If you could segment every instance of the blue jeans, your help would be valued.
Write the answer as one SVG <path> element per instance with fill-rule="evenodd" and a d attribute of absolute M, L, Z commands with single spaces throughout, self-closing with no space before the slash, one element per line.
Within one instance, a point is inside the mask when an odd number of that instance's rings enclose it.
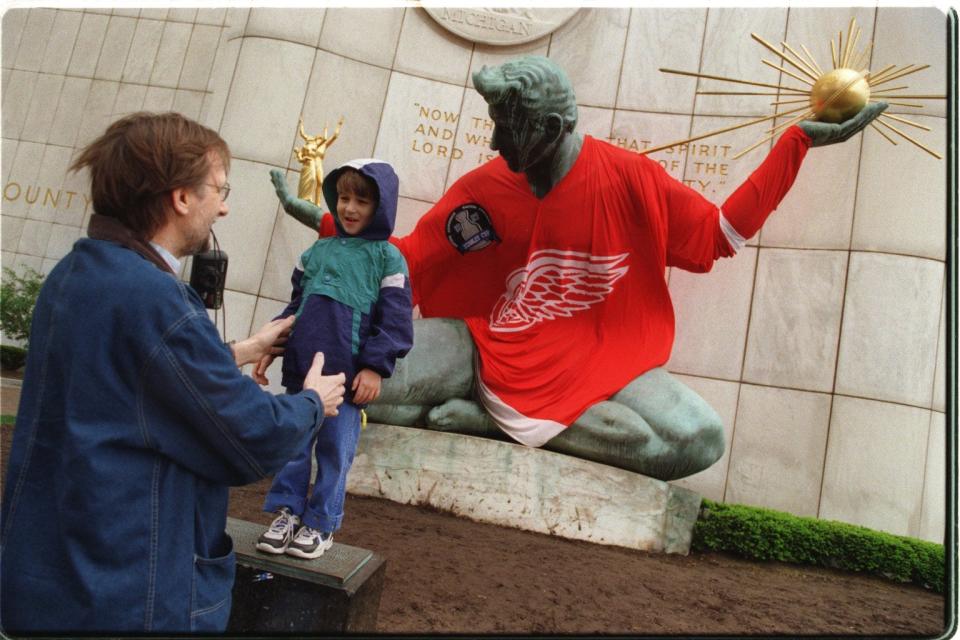
<path fill-rule="evenodd" d="M 293 514 L 298 515 L 304 525 L 329 533 L 339 530 L 343 517 L 343 507 L 346 489 L 346 479 L 354 457 L 360 432 L 360 409 L 352 403 L 345 402 L 339 406 L 339 415 L 325 418 L 314 442 L 309 444 L 278 472 L 265 499 L 264 511 L 273 512 L 283 507 L 289 508 Z M 308 496 L 311 469 L 311 449 L 316 457 L 317 471 L 312 493 Z"/>

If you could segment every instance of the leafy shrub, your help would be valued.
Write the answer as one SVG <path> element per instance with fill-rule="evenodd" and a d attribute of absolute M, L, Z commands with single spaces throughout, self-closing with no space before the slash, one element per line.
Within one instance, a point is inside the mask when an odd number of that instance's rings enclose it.
<path fill-rule="evenodd" d="M 18 369 L 24 365 L 26 358 L 26 350 L 22 348 L 10 345 L 0 345 L 0 368 L 7 370 L 14 370 Z"/>
<path fill-rule="evenodd" d="M 33 311 L 43 280 L 43 275 L 30 268 L 26 268 L 20 274 L 9 268 L 4 268 L 2 282 L 0 286 L 0 328 L 6 338 L 28 342 Z"/>
<path fill-rule="evenodd" d="M 848 571 L 867 572 L 903 582 L 912 582 L 940 593 L 944 590 L 945 558 L 943 545 L 904 536 L 899 536 L 845 523 L 798 516 L 763 508 L 717 503 L 704 499 L 700 518 L 694 528 L 692 549 L 700 551 L 722 551 L 757 560 L 786 562 L 835 568 Z"/>

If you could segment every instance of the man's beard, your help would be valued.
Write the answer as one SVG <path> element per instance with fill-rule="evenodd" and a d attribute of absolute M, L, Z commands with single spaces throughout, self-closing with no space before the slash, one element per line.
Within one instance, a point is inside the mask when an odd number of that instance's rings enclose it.
<path fill-rule="evenodd" d="M 211 232 L 209 231 L 201 237 L 191 238 L 191 241 L 187 248 L 185 255 L 195 255 L 202 252 L 209 251 L 212 247 Z"/>

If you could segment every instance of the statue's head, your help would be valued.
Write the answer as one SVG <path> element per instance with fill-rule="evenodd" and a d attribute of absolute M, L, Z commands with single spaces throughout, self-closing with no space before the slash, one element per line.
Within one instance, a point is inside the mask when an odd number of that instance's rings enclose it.
<path fill-rule="evenodd" d="M 474 86 L 487 102 L 489 113 L 495 124 L 491 148 L 499 151 L 512 171 L 521 172 L 551 158 L 562 138 L 574 130 L 577 119 L 577 107 L 572 86 L 564 71 L 549 59 L 539 56 L 527 56 L 496 67 L 485 67 L 473 74 Z"/>

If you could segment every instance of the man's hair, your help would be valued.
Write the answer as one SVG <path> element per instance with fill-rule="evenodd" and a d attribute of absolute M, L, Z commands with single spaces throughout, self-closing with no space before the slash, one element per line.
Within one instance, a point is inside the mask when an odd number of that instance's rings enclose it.
<path fill-rule="evenodd" d="M 578 114 L 574 92 L 568 77 L 562 69 L 546 57 L 538 56 L 526 56 L 495 67 L 484 67 L 472 75 L 474 86 L 488 104 L 499 105 L 516 100 L 529 117 L 537 119 L 550 113 L 556 113 L 562 116 L 565 129 L 572 131 L 577 121 Z"/>
<path fill-rule="evenodd" d="M 338 196 L 342 193 L 351 193 L 358 197 L 365 198 L 377 203 L 379 198 L 379 192 L 375 181 L 353 168 L 347 167 L 342 170 L 336 181 L 336 187 Z"/>
<path fill-rule="evenodd" d="M 92 200 L 95 213 L 117 219 L 139 236 L 149 240 L 165 223 L 164 197 L 172 190 L 178 188 L 199 188 L 210 171 L 209 153 L 216 153 L 220 158 L 225 170 L 229 170 L 230 153 L 227 143 L 214 131 L 174 112 L 156 114 L 138 111 L 111 124 L 104 133 L 86 147 L 70 166 L 72 172 L 87 167 L 90 171 Z"/>

